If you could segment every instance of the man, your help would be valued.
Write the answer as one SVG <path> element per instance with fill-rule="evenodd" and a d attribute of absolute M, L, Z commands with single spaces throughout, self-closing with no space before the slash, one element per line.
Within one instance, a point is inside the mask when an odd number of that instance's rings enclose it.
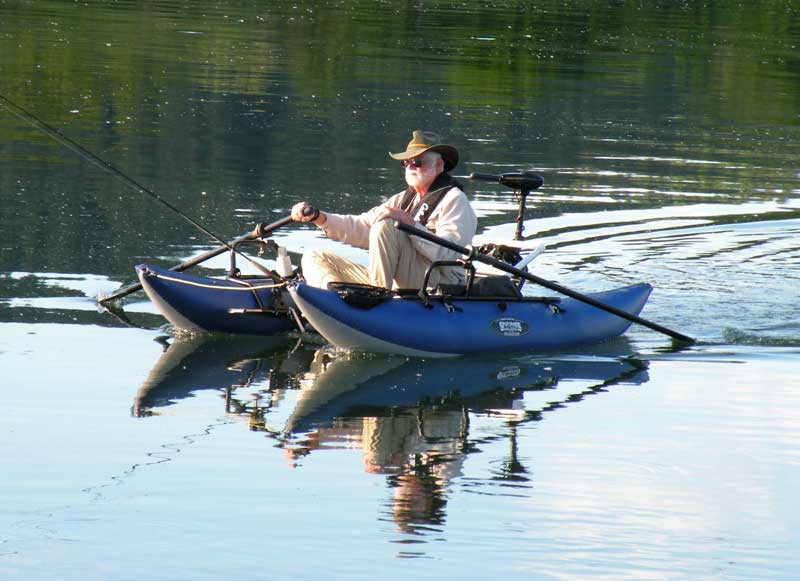
<path fill-rule="evenodd" d="M 458 164 L 459 154 L 453 146 L 442 144 L 438 134 L 415 130 L 405 152 L 389 155 L 402 162 L 408 189 L 395 195 L 385 202 L 360 215 L 344 215 L 320 211 L 301 201 L 292 208 L 291 216 L 297 222 L 312 222 L 323 230 L 329 238 L 369 250 L 369 266 L 365 267 L 328 251 L 312 250 L 303 256 L 301 263 L 304 276 L 309 284 L 323 288 L 333 281 L 361 283 L 388 288 L 418 288 L 422 285 L 425 272 L 432 261 L 457 260 L 459 255 L 434 243 L 406 233 L 396 227 L 397 222 L 429 230 L 438 236 L 463 246 L 470 244 L 477 228 L 477 218 L 460 184 L 448 174 Z M 464 282 L 464 275 L 462 267 L 435 268 L 428 284 Z"/>

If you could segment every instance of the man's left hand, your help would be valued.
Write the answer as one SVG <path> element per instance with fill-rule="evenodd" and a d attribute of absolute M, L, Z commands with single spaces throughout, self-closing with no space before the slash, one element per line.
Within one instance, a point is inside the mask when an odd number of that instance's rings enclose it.
<path fill-rule="evenodd" d="M 377 214 L 375 221 L 381 221 L 387 219 L 392 219 L 398 222 L 413 226 L 415 223 L 413 219 L 409 213 L 399 209 L 395 208 L 382 207 Z"/>

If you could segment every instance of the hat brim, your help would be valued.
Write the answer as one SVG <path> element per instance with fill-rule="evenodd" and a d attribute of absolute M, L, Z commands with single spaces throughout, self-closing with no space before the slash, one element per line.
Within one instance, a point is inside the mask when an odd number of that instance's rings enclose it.
<path fill-rule="evenodd" d="M 450 171 L 458 164 L 459 158 L 459 154 L 456 148 L 452 146 L 444 144 L 441 144 L 428 147 L 426 146 L 411 146 L 404 152 L 395 154 L 389 153 L 391 158 L 402 161 L 418 157 L 429 151 L 434 151 L 441 154 L 444 164 L 444 171 Z"/>

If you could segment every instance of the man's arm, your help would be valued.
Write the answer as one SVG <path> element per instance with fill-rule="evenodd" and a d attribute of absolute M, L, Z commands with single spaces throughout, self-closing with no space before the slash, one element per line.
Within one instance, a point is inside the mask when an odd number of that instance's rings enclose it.
<path fill-rule="evenodd" d="M 400 212 L 398 207 L 403 194 L 399 192 L 384 203 L 358 215 L 347 215 L 331 213 L 326 213 L 325 221 L 318 224 L 329 238 L 362 248 L 369 248 L 369 234 L 372 224 L 390 213 Z"/>

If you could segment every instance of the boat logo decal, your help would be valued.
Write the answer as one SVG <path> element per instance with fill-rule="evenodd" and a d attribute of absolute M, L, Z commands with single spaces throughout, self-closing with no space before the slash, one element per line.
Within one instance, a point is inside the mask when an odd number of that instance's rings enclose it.
<path fill-rule="evenodd" d="M 500 380 L 512 379 L 521 375 L 522 370 L 519 366 L 513 365 L 515 366 L 507 366 L 499 370 L 496 374 L 495 379 Z"/>
<path fill-rule="evenodd" d="M 510 317 L 505 317 L 503 318 L 495 319 L 491 324 L 492 329 L 499 335 L 506 337 L 516 337 L 526 335 L 529 331 L 529 326 L 525 321 Z"/>

